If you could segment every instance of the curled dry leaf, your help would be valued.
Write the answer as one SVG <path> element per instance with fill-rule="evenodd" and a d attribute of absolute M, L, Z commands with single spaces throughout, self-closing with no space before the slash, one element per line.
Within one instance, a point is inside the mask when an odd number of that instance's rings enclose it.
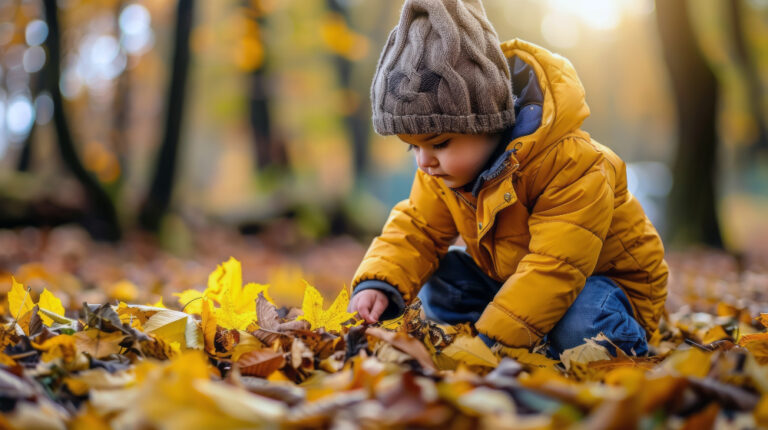
<path fill-rule="evenodd" d="M 368 335 L 372 336 L 390 344 L 402 351 L 413 357 L 425 370 L 436 371 L 437 369 L 431 357 L 424 344 L 402 332 L 395 332 L 387 331 L 383 329 L 375 327 L 370 327 L 364 332 Z"/>

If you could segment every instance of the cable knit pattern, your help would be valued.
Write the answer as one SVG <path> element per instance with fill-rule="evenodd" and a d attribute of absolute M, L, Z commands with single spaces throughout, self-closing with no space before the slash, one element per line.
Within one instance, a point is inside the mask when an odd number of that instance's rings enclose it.
<path fill-rule="evenodd" d="M 453 132 L 464 133 L 496 133 L 512 125 L 515 118 L 510 73 L 507 61 L 499 46 L 498 36 L 488 20 L 480 0 L 406 0 L 397 26 L 391 33 L 379 60 L 371 90 L 374 130 L 381 135 L 441 133 Z"/>

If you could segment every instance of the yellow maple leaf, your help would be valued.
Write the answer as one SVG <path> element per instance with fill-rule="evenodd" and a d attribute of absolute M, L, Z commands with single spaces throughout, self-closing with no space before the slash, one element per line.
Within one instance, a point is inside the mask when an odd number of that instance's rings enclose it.
<path fill-rule="evenodd" d="M 347 312 L 347 308 L 350 300 L 349 293 L 345 286 L 327 310 L 323 310 L 323 297 L 317 289 L 307 283 L 306 284 L 302 306 L 303 314 L 296 319 L 301 320 L 305 320 L 309 322 L 312 330 L 323 327 L 328 331 L 341 331 L 341 324 L 353 318 L 355 314 Z"/>
<path fill-rule="evenodd" d="M 207 298 L 203 298 L 201 302 L 202 313 L 201 314 L 201 326 L 203 335 L 205 351 L 211 353 L 215 353 L 215 339 L 217 324 L 216 319 L 211 309 L 211 303 Z"/>
<path fill-rule="evenodd" d="M 12 276 L 12 288 L 8 295 L 9 310 L 13 318 L 17 320 L 32 309 L 34 305 L 33 301 L 28 292 L 21 283 L 18 283 Z"/>
<path fill-rule="evenodd" d="M 160 296 L 159 300 L 154 303 L 151 303 L 147 304 L 147 306 L 164 309 L 167 309 L 163 302 L 163 298 L 161 297 Z"/>
<path fill-rule="evenodd" d="M 231 256 L 230 259 L 220 265 L 209 275 L 207 288 L 202 293 L 192 289 L 173 294 L 179 298 L 179 302 L 184 308 L 184 312 L 192 314 L 200 314 L 204 311 L 200 299 L 206 298 L 212 301 L 212 307 L 210 311 L 215 315 L 219 325 L 229 329 L 246 329 L 251 323 L 257 319 L 256 312 L 256 300 L 261 292 L 271 302 L 268 292 L 268 285 L 264 285 L 253 283 L 242 285 L 242 274 L 241 263 Z M 215 304 L 221 306 L 216 308 Z"/>
<path fill-rule="evenodd" d="M 56 296 L 45 288 L 40 296 L 38 303 L 39 308 L 43 309 L 63 317 L 65 313 L 65 310 L 60 299 L 56 297 Z M 38 313 L 45 325 L 50 326 L 53 324 L 54 320 L 42 312 Z"/>
<path fill-rule="evenodd" d="M 188 289 L 179 293 L 173 293 L 174 296 L 178 297 L 178 302 L 182 307 L 182 311 L 189 314 L 193 314 L 200 315 L 202 311 L 201 300 L 203 296 L 203 293 L 197 290 L 192 289 Z"/>
<path fill-rule="evenodd" d="M 220 265 L 209 275 L 208 279 L 207 288 L 202 294 L 210 298 L 213 298 L 216 302 L 221 303 L 225 294 L 229 291 L 236 289 L 240 289 L 242 284 L 242 274 L 240 262 L 231 256 L 230 259 Z"/>

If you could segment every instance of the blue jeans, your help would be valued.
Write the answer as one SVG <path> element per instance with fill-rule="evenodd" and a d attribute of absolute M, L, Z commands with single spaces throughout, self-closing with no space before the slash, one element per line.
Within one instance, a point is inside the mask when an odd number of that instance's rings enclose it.
<path fill-rule="evenodd" d="M 626 353 L 630 354 L 645 355 L 648 351 L 645 331 L 636 320 L 626 294 L 609 278 L 602 276 L 592 276 L 587 279 L 583 289 L 561 319 L 544 338 L 549 344 L 549 355 L 556 358 L 565 350 L 583 344 L 585 340 L 596 336 L 601 332 Z M 468 322 L 475 323 L 502 285 L 485 274 L 464 250 L 451 249 L 442 260 L 438 269 L 422 288 L 419 294 L 425 314 L 429 319 L 448 324 Z M 605 345 L 611 352 L 616 353 L 610 345 Z"/>

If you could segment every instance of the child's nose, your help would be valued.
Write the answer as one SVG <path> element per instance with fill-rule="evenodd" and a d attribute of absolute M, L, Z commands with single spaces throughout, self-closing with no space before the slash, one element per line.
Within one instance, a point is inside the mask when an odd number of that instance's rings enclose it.
<path fill-rule="evenodd" d="M 437 167 L 437 159 L 429 151 L 423 150 L 419 150 L 417 156 L 417 163 L 419 167 L 423 170 L 429 167 Z"/>

